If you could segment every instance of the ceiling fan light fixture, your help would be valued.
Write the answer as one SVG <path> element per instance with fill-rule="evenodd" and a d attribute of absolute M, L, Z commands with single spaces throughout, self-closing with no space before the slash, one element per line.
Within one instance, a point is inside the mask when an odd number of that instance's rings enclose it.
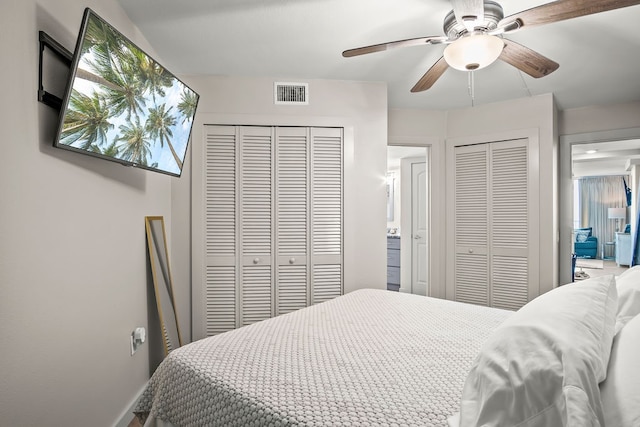
<path fill-rule="evenodd" d="M 444 51 L 444 57 L 447 63 L 453 68 L 463 71 L 471 71 L 484 68 L 494 62 L 500 55 L 504 47 L 504 43 L 500 37 L 483 34 L 471 34 L 457 40 L 446 47 Z"/>

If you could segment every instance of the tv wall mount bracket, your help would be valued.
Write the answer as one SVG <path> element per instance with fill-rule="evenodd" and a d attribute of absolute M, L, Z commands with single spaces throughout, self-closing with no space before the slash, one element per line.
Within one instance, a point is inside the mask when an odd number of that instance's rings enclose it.
<path fill-rule="evenodd" d="M 73 54 L 45 32 L 39 30 L 39 74 L 38 101 L 39 101 L 57 110 L 60 110 L 62 105 L 62 99 L 59 97 L 45 90 L 43 86 L 43 59 L 45 48 L 49 48 L 61 62 L 70 67 L 72 62 Z"/>

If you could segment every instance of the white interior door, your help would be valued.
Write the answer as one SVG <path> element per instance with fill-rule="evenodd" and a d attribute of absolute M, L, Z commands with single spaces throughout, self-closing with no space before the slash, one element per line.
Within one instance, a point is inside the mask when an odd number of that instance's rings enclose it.
<path fill-rule="evenodd" d="M 337 297 L 343 293 L 342 280 L 342 229 L 343 225 L 342 214 L 342 172 L 342 148 L 343 136 L 341 128 L 311 128 L 311 220 L 311 280 L 312 288 L 311 303 L 316 304 Z"/>
<path fill-rule="evenodd" d="M 215 335 L 237 328 L 236 310 L 239 298 L 237 294 L 237 254 L 238 240 L 236 223 L 238 207 L 237 190 L 237 176 L 239 157 L 236 149 L 239 136 L 234 126 L 206 126 L 206 142 L 204 148 L 204 170 L 206 177 L 203 194 L 204 222 L 201 227 L 205 236 L 204 245 L 204 272 L 201 272 L 204 283 L 204 300 L 205 314 L 203 331 L 205 336 Z"/>
<path fill-rule="evenodd" d="M 194 222 L 194 238 L 204 232 L 202 251 L 204 258 L 202 276 L 204 290 L 194 292 L 193 303 L 202 307 L 202 316 L 194 317 L 198 331 L 197 336 L 210 336 L 334 298 L 343 293 L 343 165 L 343 128 L 327 128 L 249 126 L 205 126 L 203 195 L 193 192 L 193 198 L 203 197 L 203 221 Z"/>
<path fill-rule="evenodd" d="M 412 181 L 411 189 L 412 211 L 411 217 L 412 221 L 411 239 L 412 237 L 411 263 L 412 293 L 420 295 L 428 295 L 428 277 L 427 270 L 428 250 L 427 227 L 428 223 L 427 212 L 427 203 L 428 195 L 426 161 L 419 163 L 412 163 L 411 167 Z"/>
<path fill-rule="evenodd" d="M 277 305 L 277 314 L 283 314 L 308 306 L 310 297 L 310 280 L 307 259 L 309 240 L 308 224 L 309 198 L 309 158 L 308 153 L 309 141 L 309 129 L 301 127 L 280 127 L 276 129 L 277 187 L 276 204 L 277 270 L 276 291 Z"/>
<path fill-rule="evenodd" d="M 530 218 L 528 155 L 528 139 L 515 140 L 492 143 L 490 147 L 490 210 L 491 230 L 490 243 L 491 257 L 490 261 L 491 281 L 491 306 L 504 309 L 517 310 L 529 301 L 530 242 L 529 235 Z"/>
<path fill-rule="evenodd" d="M 489 282 L 490 277 L 489 268 L 489 239 L 490 233 L 489 224 L 489 144 L 477 144 L 466 146 L 455 147 L 454 180 L 454 214 L 453 218 L 455 234 L 454 242 L 454 268 L 453 275 L 455 286 L 454 301 L 483 305 L 490 305 Z"/>
<path fill-rule="evenodd" d="M 273 171 L 272 127 L 240 127 L 240 153 L 241 151 L 239 182 L 240 191 L 239 196 L 240 206 L 238 219 L 239 225 L 241 262 L 240 277 L 240 292 L 239 299 L 241 303 L 240 324 L 246 325 L 272 317 L 272 290 L 273 274 L 271 258 L 272 254 L 272 208 L 273 200 L 272 187 Z"/>
<path fill-rule="evenodd" d="M 430 239 L 429 232 L 429 205 L 428 158 L 426 152 L 424 156 L 402 158 L 400 164 L 400 202 L 401 208 L 400 213 L 401 219 L 400 223 L 401 233 L 400 268 L 400 292 L 428 295 L 429 289 L 429 243 Z"/>

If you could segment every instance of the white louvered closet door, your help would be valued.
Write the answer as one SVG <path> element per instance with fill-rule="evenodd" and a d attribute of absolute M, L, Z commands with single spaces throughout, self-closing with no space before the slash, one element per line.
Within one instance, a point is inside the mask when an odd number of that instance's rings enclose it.
<path fill-rule="evenodd" d="M 455 269 L 455 289 L 454 298 L 459 301 L 516 310 L 528 302 L 529 288 L 529 219 L 530 212 L 529 197 L 528 141 L 524 139 L 456 147 L 455 152 Z"/>
<path fill-rule="evenodd" d="M 277 314 L 284 314 L 309 305 L 310 289 L 310 281 L 307 262 L 309 238 L 308 225 L 309 200 L 308 193 L 309 185 L 308 181 L 309 159 L 308 151 L 309 141 L 309 129 L 302 127 L 278 127 L 276 131 L 276 197 L 277 273 L 276 288 Z"/>
<path fill-rule="evenodd" d="M 231 126 L 206 126 L 204 216 L 206 270 L 204 274 L 204 331 L 210 336 L 342 295 L 342 128 Z"/>
<path fill-rule="evenodd" d="M 336 297 L 342 294 L 342 150 L 343 136 L 341 128 L 311 128 L 311 168 L 311 204 L 312 222 L 311 226 L 312 252 L 311 256 L 312 274 L 312 304 L 316 304 Z"/>
<path fill-rule="evenodd" d="M 455 152 L 455 251 L 455 288 L 454 299 L 461 302 L 485 305 L 489 305 L 489 294 L 488 237 L 489 233 L 488 210 L 488 144 L 456 147 Z"/>
<path fill-rule="evenodd" d="M 491 306 L 499 308 L 517 310 L 528 302 L 529 255 L 529 214 L 528 149 L 527 139 L 491 143 L 491 166 L 490 179 L 491 237 L 490 241 L 491 253 Z"/>
<path fill-rule="evenodd" d="M 241 325 L 246 325 L 272 317 L 272 269 L 271 265 L 272 243 L 272 182 L 273 176 L 272 133 L 273 129 L 269 127 L 240 127 L 240 148 L 241 152 L 240 167 L 240 227 L 239 231 L 241 244 L 240 298 L 242 309 L 240 313 Z"/>
<path fill-rule="evenodd" d="M 204 152 L 205 181 L 204 190 L 205 265 L 204 284 L 205 310 L 206 316 L 204 329 L 208 337 L 236 328 L 236 249 L 237 243 L 236 228 L 236 214 L 237 210 L 236 187 L 237 154 L 236 149 L 237 141 L 236 128 L 232 126 L 206 126 L 206 142 Z"/>

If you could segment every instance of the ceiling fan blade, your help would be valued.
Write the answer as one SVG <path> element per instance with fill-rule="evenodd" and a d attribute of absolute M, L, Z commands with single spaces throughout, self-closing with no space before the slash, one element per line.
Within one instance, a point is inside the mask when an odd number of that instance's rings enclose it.
<path fill-rule="evenodd" d="M 465 25 L 469 31 L 473 31 L 475 21 L 484 21 L 484 0 L 451 0 L 455 16 L 458 23 Z"/>
<path fill-rule="evenodd" d="M 535 78 L 543 77 L 558 69 L 559 64 L 531 49 L 508 39 L 503 39 L 505 46 L 499 58 L 505 62 L 513 66 Z"/>
<path fill-rule="evenodd" d="M 449 67 L 443 56 L 423 75 L 423 76 L 414 86 L 410 91 L 414 93 L 417 92 L 424 91 L 432 87 L 434 83 L 438 80 Z"/>
<path fill-rule="evenodd" d="M 343 57 L 351 57 L 375 52 L 384 51 L 394 48 L 415 46 L 420 45 L 424 45 L 439 44 L 448 41 L 448 38 L 444 36 L 430 36 L 426 37 L 401 40 L 368 46 L 346 50 L 342 54 Z"/>
<path fill-rule="evenodd" d="M 603 12 L 627 7 L 640 4 L 640 0 L 559 0 L 517 13 L 504 18 L 497 24 L 499 28 L 518 22 L 519 25 L 514 29 L 529 27 L 551 23 Z"/>

